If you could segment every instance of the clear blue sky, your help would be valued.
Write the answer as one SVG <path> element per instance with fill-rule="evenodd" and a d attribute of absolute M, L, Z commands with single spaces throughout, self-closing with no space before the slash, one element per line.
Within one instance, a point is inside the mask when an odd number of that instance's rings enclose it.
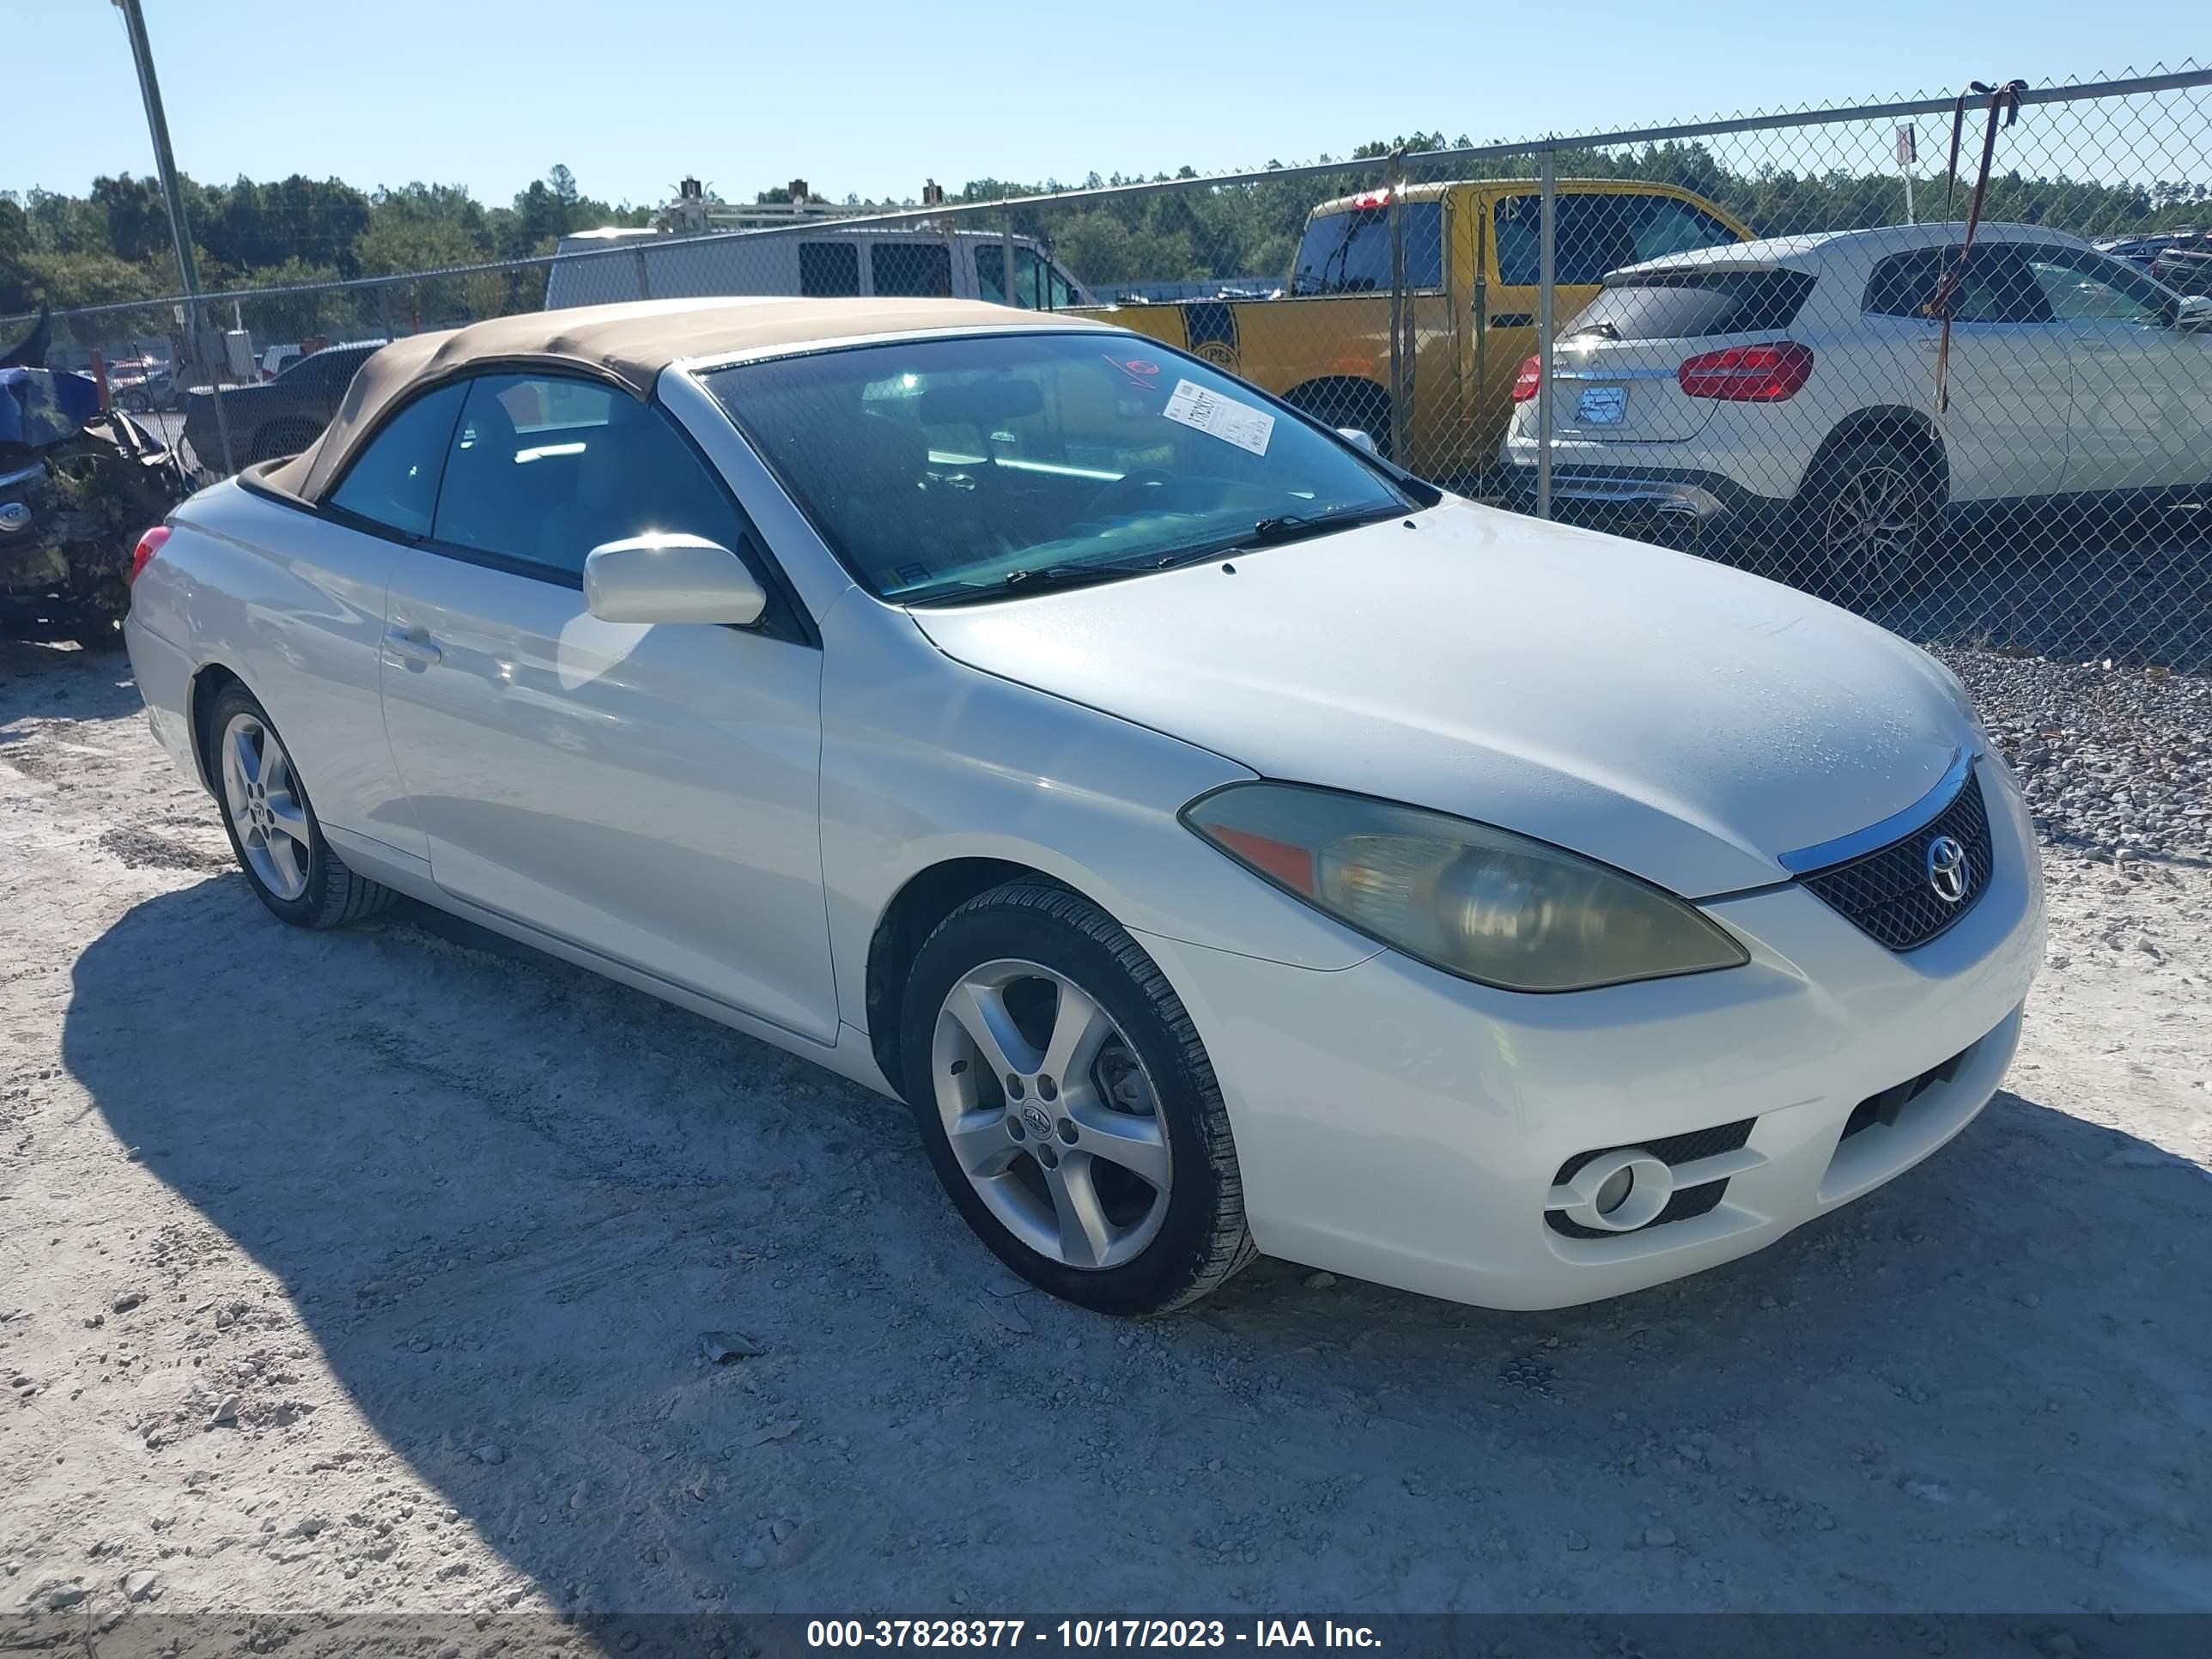
<path fill-rule="evenodd" d="M 943 4 L 855 0 L 741 6 L 720 0 L 386 0 L 366 7 L 298 0 L 144 0 L 180 167 L 201 180 L 331 174 L 366 188 L 417 180 L 463 184 L 496 204 L 559 161 L 596 197 L 659 203 L 689 171 L 735 198 L 799 175 L 830 196 L 916 196 L 926 174 L 952 187 L 978 177 L 1029 179 L 1302 161 L 1419 127 L 1485 141 L 1954 89 L 1971 76 L 2023 76 L 2036 84 L 2212 61 L 2212 14 L 2200 0 L 2015 0 L 2005 4 L 1887 0 L 1482 5 L 1401 0 L 1388 7 L 1293 0 L 1106 0 Z M 0 188 L 82 191 L 97 173 L 152 171 L 121 15 L 107 0 L 11 0 L 8 39 L 38 73 L 10 77 Z M 2151 155 L 2203 158 L 2212 139 L 2203 131 L 2143 135 Z"/>

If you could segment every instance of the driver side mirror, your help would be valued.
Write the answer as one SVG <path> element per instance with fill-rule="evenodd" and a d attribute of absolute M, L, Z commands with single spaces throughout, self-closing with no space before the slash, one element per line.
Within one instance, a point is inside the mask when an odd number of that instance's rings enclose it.
<path fill-rule="evenodd" d="M 589 614 L 603 621 L 640 623 L 689 623 L 749 625 L 758 621 L 768 605 L 766 592 L 733 551 L 709 539 L 679 532 L 660 532 L 603 544 L 591 550 L 584 566 L 583 589 Z"/>
<path fill-rule="evenodd" d="M 1337 434 L 1368 453 L 1374 454 L 1377 453 L 1376 445 L 1373 437 L 1364 429 L 1349 428 L 1337 428 Z"/>

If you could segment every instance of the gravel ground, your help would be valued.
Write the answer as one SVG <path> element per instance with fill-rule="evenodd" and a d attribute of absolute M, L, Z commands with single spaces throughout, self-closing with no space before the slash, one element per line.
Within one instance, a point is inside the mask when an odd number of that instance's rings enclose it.
<path fill-rule="evenodd" d="M 2070 665 L 1990 653 L 1944 650 L 1937 652 L 1966 682 L 1989 731 L 2018 771 L 2043 835 L 2062 848 L 2118 861 L 2165 855 L 2212 861 L 2212 679 L 2174 675 L 2159 668 L 2118 668 L 2108 660 Z"/>
<path fill-rule="evenodd" d="M 1020 1291 L 958 1224 L 902 1115 L 804 1063 L 588 975 L 482 941 L 421 911 L 326 935 L 277 927 L 230 872 L 212 806 L 154 750 L 119 660 L 0 643 L 0 1614 L 55 1608 L 90 1632 L 154 1608 L 475 1614 L 758 1609 L 1187 1611 L 1656 1609 L 2082 1612 L 2212 1607 L 2212 869 L 2207 868 L 2205 684 L 1983 655 L 1954 656 L 2032 782 L 2049 841 L 2051 953 L 2009 1087 L 1954 1147 L 1876 1194 L 1744 1262 L 1649 1293 L 1550 1316 L 1475 1311 L 1265 1261 L 1189 1316 L 1115 1324 Z M 701 1334 L 738 1334 L 760 1353 L 710 1362 Z"/>

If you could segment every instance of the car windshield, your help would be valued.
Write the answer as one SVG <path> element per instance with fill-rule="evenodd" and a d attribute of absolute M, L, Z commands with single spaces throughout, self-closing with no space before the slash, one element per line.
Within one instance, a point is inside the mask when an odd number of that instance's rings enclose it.
<path fill-rule="evenodd" d="M 1344 442 L 1205 365 L 1130 335 L 1081 331 L 914 339 L 734 366 L 701 377 L 856 578 L 879 597 L 906 604 L 996 597 L 1054 582 L 1103 580 L 1403 513 L 1416 499 Z"/>

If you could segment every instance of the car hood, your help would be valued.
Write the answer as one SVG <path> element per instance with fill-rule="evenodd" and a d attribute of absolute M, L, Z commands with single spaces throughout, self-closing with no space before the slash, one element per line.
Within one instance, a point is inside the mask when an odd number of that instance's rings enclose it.
<path fill-rule="evenodd" d="M 936 646 L 956 660 L 1199 744 L 1265 776 L 1337 787 L 1456 814 L 1560 844 L 1695 898 L 1786 879 L 1782 857 L 1875 823 L 1921 799 L 1974 736 L 1971 716 L 1931 660 L 1893 635 L 1796 590 L 1641 544 L 1451 501 L 1415 517 L 1068 592 L 910 613 Z"/>

